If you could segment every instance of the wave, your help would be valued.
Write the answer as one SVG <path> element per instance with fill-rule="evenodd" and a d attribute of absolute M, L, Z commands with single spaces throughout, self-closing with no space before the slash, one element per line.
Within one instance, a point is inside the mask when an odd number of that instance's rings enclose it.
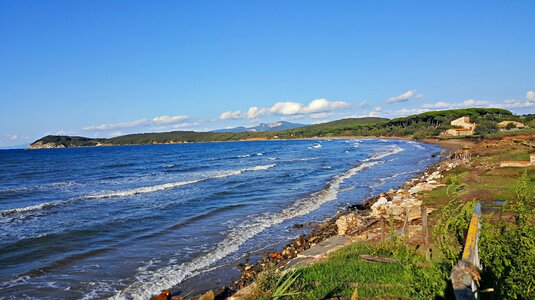
<path fill-rule="evenodd" d="M 396 145 L 393 145 L 385 148 L 389 149 L 385 152 L 379 153 L 377 153 L 373 155 L 369 158 L 363 160 L 363 161 L 367 161 L 378 160 L 387 156 L 393 155 L 403 151 L 406 150 Z"/>
<path fill-rule="evenodd" d="M 49 188 L 54 187 L 52 188 L 59 187 L 68 187 L 73 186 L 78 184 L 80 184 L 74 181 L 66 181 L 64 182 L 57 182 L 39 185 L 30 186 L 22 187 L 16 187 L 10 188 L 0 189 L 0 195 L 5 193 L 7 194 L 16 193 L 29 192 L 38 191 Z"/>
<path fill-rule="evenodd" d="M 172 183 L 168 183 L 157 185 L 132 189 L 125 190 L 121 190 L 113 192 L 105 193 L 94 195 L 83 196 L 82 198 L 89 199 L 99 199 L 119 197 L 125 197 L 140 194 L 146 193 L 150 193 L 174 188 L 186 185 L 197 183 L 202 180 L 192 180 L 190 181 L 176 182 Z"/>
<path fill-rule="evenodd" d="M 265 154 L 263 153 L 259 153 L 261 152 L 253 154 L 247 154 L 239 155 L 235 158 L 245 158 L 253 156 L 262 156 Z"/>
<path fill-rule="evenodd" d="M 310 149 L 317 149 L 322 147 L 322 145 L 318 143 L 315 144 L 306 148 Z"/>
<path fill-rule="evenodd" d="M 421 149 L 425 150 L 426 148 L 421 145 L 420 143 L 412 141 L 409 141 L 406 143 L 410 144 L 415 147 Z"/>
<path fill-rule="evenodd" d="M 246 242 L 264 230 L 274 225 L 299 216 L 307 214 L 317 209 L 325 203 L 337 199 L 341 184 L 364 169 L 384 162 L 380 161 L 369 161 L 361 164 L 337 176 L 329 183 L 325 189 L 297 201 L 290 206 L 278 213 L 263 213 L 243 222 L 231 230 L 221 242 L 217 244 L 213 250 L 186 263 L 166 266 L 156 270 L 150 271 L 145 268 L 138 273 L 135 277 L 137 281 L 128 286 L 121 292 L 115 295 L 116 299 L 132 298 L 137 299 L 148 299 L 153 295 L 158 293 L 164 289 L 175 286 L 187 278 L 194 276 L 198 274 L 216 262 L 236 251 Z"/>
<path fill-rule="evenodd" d="M 106 199 L 106 198 L 125 197 L 139 194 L 150 193 L 165 190 L 192 184 L 211 179 L 215 179 L 242 174 L 244 172 L 257 171 L 266 170 L 276 166 L 276 164 L 271 164 L 267 165 L 262 165 L 251 167 L 234 170 L 219 171 L 206 173 L 205 177 L 194 180 L 168 183 L 131 189 L 115 191 L 92 195 L 88 195 L 65 200 L 43 203 L 36 205 L 19 208 L 0 210 L 0 215 L 5 216 L 47 209 L 76 202 L 83 200 Z"/>
<path fill-rule="evenodd" d="M 169 164 L 167 165 L 163 165 L 162 168 L 173 168 L 178 165 L 174 164 Z"/>
<path fill-rule="evenodd" d="M 375 184 L 370 185 L 369 187 L 373 189 L 374 188 L 381 186 L 388 181 L 404 175 L 416 173 L 420 172 L 417 170 L 415 171 L 409 171 L 396 173 L 390 176 L 385 177 L 376 179 L 377 183 Z"/>
<path fill-rule="evenodd" d="M 306 161 L 317 160 L 320 158 L 318 157 L 312 157 L 308 158 L 302 158 L 291 160 L 287 160 L 291 162 L 292 161 Z"/>

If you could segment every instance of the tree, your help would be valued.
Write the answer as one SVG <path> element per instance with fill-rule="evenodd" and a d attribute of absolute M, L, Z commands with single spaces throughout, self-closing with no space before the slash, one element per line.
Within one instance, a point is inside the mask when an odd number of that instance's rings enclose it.
<path fill-rule="evenodd" d="M 479 135 L 483 135 L 490 134 L 494 133 L 498 131 L 497 123 L 493 121 L 483 121 L 477 125 L 475 129 L 475 134 Z"/>

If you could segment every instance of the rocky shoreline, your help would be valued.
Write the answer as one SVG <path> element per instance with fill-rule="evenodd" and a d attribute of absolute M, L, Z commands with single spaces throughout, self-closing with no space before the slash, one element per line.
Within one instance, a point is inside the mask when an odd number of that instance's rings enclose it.
<path fill-rule="evenodd" d="M 443 173 L 457 166 L 461 161 L 451 154 L 442 157 L 442 161 L 429 166 L 412 179 L 403 184 L 396 190 L 392 189 L 375 197 L 369 198 L 356 205 L 350 205 L 332 217 L 321 223 L 295 224 L 293 228 L 311 228 L 310 232 L 302 235 L 283 246 L 281 250 L 269 253 L 265 253 L 263 257 L 254 263 L 245 262 L 237 265 L 242 274 L 240 278 L 227 286 L 196 297 L 187 297 L 193 299 L 247 299 L 254 287 L 254 280 L 260 273 L 270 269 L 284 269 L 293 267 L 292 262 L 299 258 L 303 252 L 316 246 L 321 243 L 338 236 L 346 236 L 350 242 L 361 241 L 371 241 L 381 239 L 384 234 L 384 221 L 393 218 L 394 222 L 403 223 L 406 215 L 408 224 L 405 224 L 409 239 L 414 238 L 413 243 L 417 244 L 421 227 L 416 224 L 422 217 L 422 203 L 419 194 L 443 186 L 439 181 L 443 177 Z M 439 143 L 444 148 L 452 152 L 463 147 L 458 144 L 452 146 Z M 156 299 L 186 299 L 179 296 L 169 296 L 165 298 L 159 298 L 160 294 Z M 427 215 L 432 212 L 433 208 L 426 208 Z M 434 141 L 426 141 L 434 143 L 438 143 Z"/>

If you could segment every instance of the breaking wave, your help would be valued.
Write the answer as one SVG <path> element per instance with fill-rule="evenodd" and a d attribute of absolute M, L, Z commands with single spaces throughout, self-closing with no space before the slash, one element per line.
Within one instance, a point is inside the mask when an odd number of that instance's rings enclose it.
<path fill-rule="evenodd" d="M 387 151 L 379 153 L 377 153 L 373 155 L 369 158 L 363 160 L 363 161 L 367 161 L 378 160 L 387 156 L 393 155 L 403 151 L 406 150 L 396 145 L 391 145 L 393 146 L 386 147 L 384 148 L 388 150 Z"/>
<path fill-rule="evenodd" d="M 309 197 L 298 200 L 290 206 L 278 213 L 266 213 L 262 214 L 243 222 L 234 228 L 226 235 L 225 239 L 216 245 L 214 250 L 191 261 L 182 264 L 166 266 L 153 271 L 143 269 L 135 277 L 137 281 L 133 283 L 121 292 L 115 295 L 116 299 L 130 298 L 139 299 L 148 299 L 153 295 L 158 293 L 162 290 L 177 285 L 185 279 L 198 274 L 205 269 L 221 259 L 236 251 L 247 241 L 264 230 L 274 225 L 295 217 L 305 215 L 319 208 L 322 204 L 337 199 L 341 184 L 348 179 L 365 169 L 384 162 L 382 161 L 369 161 L 361 164 L 337 176 L 329 183 L 325 189 L 313 194 Z"/>
<path fill-rule="evenodd" d="M 23 213 L 42 210 L 64 205 L 83 200 L 102 199 L 120 197 L 125 197 L 139 194 L 150 193 L 192 184 L 211 179 L 215 179 L 242 174 L 244 172 L 266 170 L 276 166 L 276 164 L 270 164 L 268 165 L 262 165 L 241 169 L 211 172 L 207 172 L 205 177 L 194 180 L 168 183 L 131 189 L 115 191 L 92 195 L 88 195 L 66 200 L 43 203 L 36 205 L 18 208 L 2 210 L 0 212 L 0 216 L 8 216 Z"/>

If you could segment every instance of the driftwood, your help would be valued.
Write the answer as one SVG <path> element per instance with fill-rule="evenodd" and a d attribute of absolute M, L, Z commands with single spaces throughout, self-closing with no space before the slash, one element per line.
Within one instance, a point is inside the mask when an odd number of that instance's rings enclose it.
<path fill-rule="evenodd" d="M 363 255 L 359 255 L 359 257 L 367 261 L 376 262 L 391 263 L 398 262 L 398 260 L 396 259 L 385 257 L 368 255 L 362 254 Z"/>
<path fill-rule="evenodd" d="M 379 221 L 379 219 L 372 219 L 362 226 L 356 228 L 352 230 L 349 230 L 347 234 L 350 235 L 355 235 L 360 233 L 366 230 L 373 225 Z"/>

